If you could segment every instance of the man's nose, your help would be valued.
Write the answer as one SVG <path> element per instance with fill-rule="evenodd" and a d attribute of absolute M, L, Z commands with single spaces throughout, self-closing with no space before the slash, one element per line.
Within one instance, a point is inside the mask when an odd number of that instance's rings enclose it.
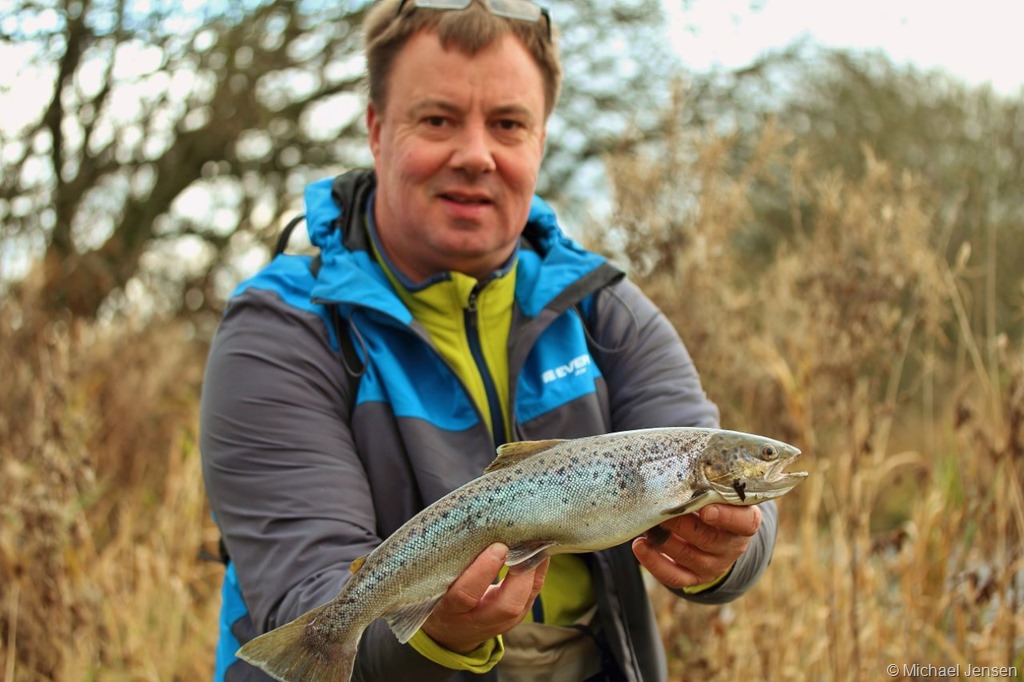
<path fill-rule="evenodd" d="M 464 126 L 460 134 L 455 141 L 456 145 L 452 155 L 451 162 L 453 167 L 473 175 L 477 175 L 494 171 L 496 167 L 493 147 L 495 143 L 485 124 L 473 122 Z"/>

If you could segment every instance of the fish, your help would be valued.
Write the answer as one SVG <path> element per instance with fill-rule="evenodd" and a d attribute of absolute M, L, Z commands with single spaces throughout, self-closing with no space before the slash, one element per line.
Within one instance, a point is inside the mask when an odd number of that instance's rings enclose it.
<path fill-rule="evenodd" d="M 742 432 L 700 427 L 672 427 L 635 430 L 579 438 L 513 442 L 500 446 L 493 462 L 477 477 L 418 512 L 366 556 L 353 561 L 351 574 L 333 600 L 243 645 L 236 655 L 282 682 L 349 682 L 353 671 L 358 644 L 364 630 L 377 618 L 385 618 L 397 639 L 405 644 L 419 629 L 450 586 L 483 550 L 498 541 L 509 547 L 505 564 L 512 573 L 530 571 L 551 554 L 595 552 L 627 542 L 671 518 L 694 512 L 708 504 L 753 505 L 785 495 L 808 475 L 804 472 L 783 472 L 801 453 L 796 447 L 770 438 Z"/>

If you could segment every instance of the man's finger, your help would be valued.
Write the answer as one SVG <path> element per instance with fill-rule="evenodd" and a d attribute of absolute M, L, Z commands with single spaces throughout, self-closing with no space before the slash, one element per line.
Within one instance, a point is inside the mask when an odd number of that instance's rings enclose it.
<path fill-rule="evenodd" d="M 514 574 L 510 572 L 505 577 L 500 585 L 498 590 L 494 591 L 493 598 L 494 602 L 503 612 L 507 611 L 509 615 L 516 615 L 525 610 L 530 606 L 542 587 L 549 560 L 545 560 L 534 569 L 521 573 Z"/>
<path fill-rule="evenodd" d="M 449 587 L 447 596 L 449 603 L 449 608 L 456 613 L 462 613 L 470 611 L 478 605 L 497 578 L 508 554 L 508 547 L 500 543 L 494 543 L 481 553 Z"/>
<path fill-rule="evenodd" d="M 719 504 L 713 504 L 705 507 L 698 512 L 700 520 L 712 527 L 727 532 L 749 537 L 755 535 L 761 523 L 762 517 L 762 511 L 756 506 L 738 506 Z"/>
<path fill-rule="evenodd" d="M 640 537 L 633 541 L 632 548 L 638 560 L 654 578 L 666 586 L 675 589 L 701 584 L 702 580 L 697 574 L 687 568 L 681 566 L 654 547 L 646 537 Z"/>

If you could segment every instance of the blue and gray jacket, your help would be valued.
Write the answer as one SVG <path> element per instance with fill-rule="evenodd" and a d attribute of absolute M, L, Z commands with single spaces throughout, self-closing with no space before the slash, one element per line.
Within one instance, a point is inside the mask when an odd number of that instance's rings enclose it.
<path fill-rule="evenodd" d="M 375 181 L 372 171 L 356 171 L 308 187 L 306 219 L 311 242 L 320 249 L 318 269 L 310 256 L 280 255 L 235 291 L 210 351 L 201 407 L 201 446 L 205 484 L 230 559 L 224 581 L 216 680 L 269 680 L 262 672 L 233 657 L 239 645 L 333 598 L 349 573 L 349 564 L 370 551 L 418 511 L 481 473 L 494 456 L 494 437 L 462 384 L 433 348 L 428 334 L 403 306 L 373 254 L 364 216 Z M 508 344 L 512 441 L 579 437 L 607 432 L 662 426 L 718 426 L 718 410 L 706 397 L 688 352 L 670 323 L 632 283 L 602 257 L 582 249 L 562 233 L 549 206 L 535 198 L 520 244 L 512 324 Z M 628 544 L 586 556 L 593 578 L 601 630 L 613 679 L 652 681 L 666 678 L 664 653 L 638 565 Z M 356 664 L 355 680 L 455 680 L 475 677 L 439 666 L 397 641 L 382 620 L 365 631 Z M 747 591 L 768 564 L 775 541 L 776 511 L 769 502 L 758 535 L 728 577 L 713 590 L 684 598 L 705 603 L 723 603 Z M 359 375 L 343 357 L 339 334 L 347 334 L 359 357 Z"/>

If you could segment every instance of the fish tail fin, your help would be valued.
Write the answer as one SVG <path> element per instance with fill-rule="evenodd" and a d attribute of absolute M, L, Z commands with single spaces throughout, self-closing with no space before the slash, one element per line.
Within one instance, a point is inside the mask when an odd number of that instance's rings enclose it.
<path fill-rule="evenodd" d="M 349 682 L 353 671 L 355 657 L 361 632 L 354 638 L 330 637 L 316 626 L 317 618 L 329 604 L 325 604 L 310 611 L 289 623 L 253 639 L 238 650 L 236 656 L 261 669 L 280 682 Z"/>

